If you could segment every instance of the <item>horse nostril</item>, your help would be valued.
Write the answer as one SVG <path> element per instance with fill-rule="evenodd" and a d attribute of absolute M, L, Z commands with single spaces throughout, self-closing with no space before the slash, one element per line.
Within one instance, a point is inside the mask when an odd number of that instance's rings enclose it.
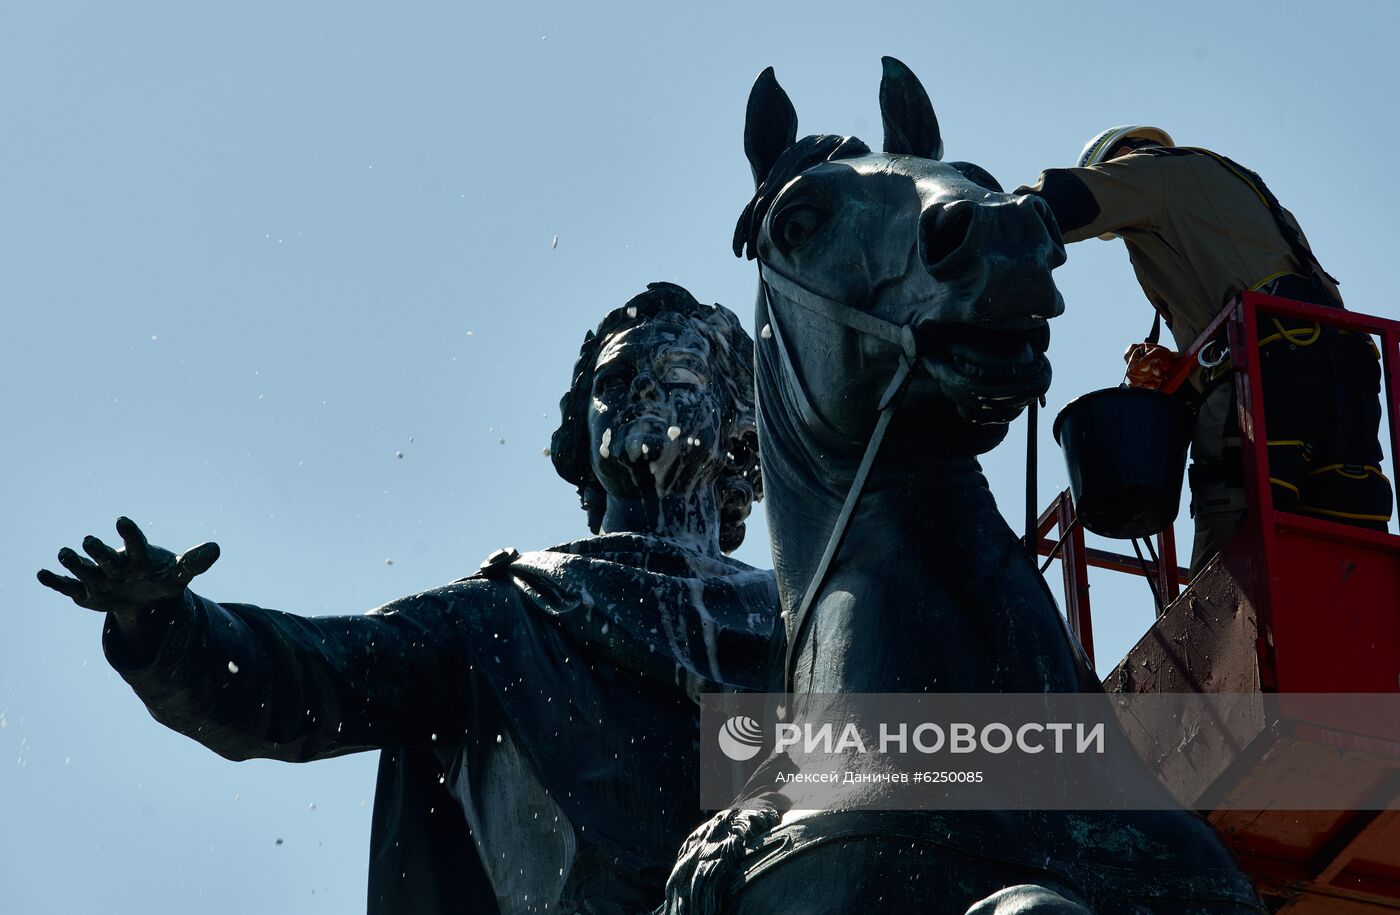
<path fill-rule="evenodd" d="M 977 205 L 969 201 L 955 201 L 928 208 L 921 214 L 919 236 L 921 252 L 925 266 L 931 272 L 936 273 L 953 254 L 959 250 L 967 239 L 977 214 Z"/>

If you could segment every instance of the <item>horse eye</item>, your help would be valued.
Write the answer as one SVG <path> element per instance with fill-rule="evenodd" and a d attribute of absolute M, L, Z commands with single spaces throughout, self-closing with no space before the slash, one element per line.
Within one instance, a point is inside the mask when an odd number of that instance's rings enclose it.
<path fill-rule="evenodd" d="M 773 220 L 771 231 L 772 238 L 782 251 L 791 252 L 805 244 L 819 231 L 829 218 L 828 211 L 810 204 L 794 204 L 781 211 Z"/>

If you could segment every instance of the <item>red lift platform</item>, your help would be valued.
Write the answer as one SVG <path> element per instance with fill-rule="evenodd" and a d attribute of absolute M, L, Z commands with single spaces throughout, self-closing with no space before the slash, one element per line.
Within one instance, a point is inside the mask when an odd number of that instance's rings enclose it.
<path fill-rule="evenodd" d="M 1303 319 L 1380 339 L 1392 468 L 1400 449 L 1400 322 L 1246 292 L 1204 331 L 1162 389 L 1174 390 L 1190 375 L 1200 349 L 1225 330 L 1235 379 L 1249 504 L 1246 527 L 1182 592 L 1188 573 L 1178 567 L 1171 529 L 1156 537 L 1155 561 L 1087 548 L 1067 490 L 1039 517 L 1039 554 L 1061 558 L 1069 624 L 1092 659 L 1094 653 L 1087 570 L 1089 566 L 1148 576 L 1160 609 L 1154 625 L 1105 679 L 1106 690 L 1119 693 L 1221 693 L 1238 707 L 1227 733 L 1203 715 L 1190 740 L 1165 751 L 1140 734 L 1129 734 L 1147 759 L 1188 793 L 1235 853 L 1274 911 L 1298 915 L 1395 912 L 1400 911 L 1400 719 L 1381 720 L 1361 709 L 1323 722 L 1289 702 L 1291 694 L 1400 694 L 1400 536 L 1274 510 L 1269 479 L 1256 332 L 1260 315 Z M 1349 809 L 1313 811 L 1275 809 L 1267 799 L 1298 794 L 1321 771 L 1331 791 L 1344 790 Z M 1182 722 L 1165 723 L 1162 732 L 1183 733 Z"/>

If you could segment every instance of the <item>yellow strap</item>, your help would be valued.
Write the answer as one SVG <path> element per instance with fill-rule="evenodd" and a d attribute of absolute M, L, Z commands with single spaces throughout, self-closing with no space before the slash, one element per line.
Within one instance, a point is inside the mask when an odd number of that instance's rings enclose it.
<path fill-rule="evenodd" d="M 1300 440 L 1269 440 L 1265 443 L 1268 447 L 1283 446 L 1306 447 L 1307 443 Z"/>
<path fill-rule="evenodd" d="M 1321 325 L 1315 322 L 1308 328 L 1298 328 L 1291 330 L 1286 330 L 1278 319 L 1274 317 L 1273 322 L 1279 333 L 1295 345 L 1304 346 L 1313 344 L 1321 337 Z"/>
<path fill-rule="evenodd" d="M 1285 329 L 1279 319 L 1273 317 L 1272 322 L 1276 328 L 1276 332 L 1260 339 L 1257 344 L 1261 348 L 1271 343 L 1284 339 L 1296 346 L 1309 346 L 1317 342 L 1321 334 L 1321 324 L 1314 323 L 1307 327 L 1296 328 L 1291 330 Z"/>
<path fill-rule="evenodd" d="M 1269 275 L 1260 280 L 1251 286 L 1251 291 L 1257 291 L 1270 282 L 1281 277 L 1294 274 L 1294 270 L 1282 270 Z"/>
<path fill-rule="evenodd" d="M 1389 522 L 1390 514 L 1381 515 L 1352 513 L 1323 509 L 1299 504 L 1298 509 L 1308 513 L 1346 519 L 1379 522 Z"/>
<path fill-rule="evenodd" d="M 1188 147 L 1193 150 L 1207 155 L 1242 181 L 1256 194 L 1262 205 L 1272 213 L 1273 209 L 1270 205 L 1269 200 L 1260 188 L 1247 176 L 1243 174 L 1221 156 L 1209 150 L 1196 147 Z"/>
<path fill-rule="evenodd" d="M 1358 480 L 1368 479 L 1372 474 L 1387 482 L 1390 482 L 1380 468 L 1369 465 L 1363 465 L 1363 472 L 1359 474 L 1345 470 L 1346 464 L 1334 463 L 1310 472 L 1308 478 L 1322 473 L 1334 471 L 1347 478 Z"/>
<path fill-rule="evenodd" d="M 1272 320 L 1278 332 L 1259 339 L 1257 346 L 1262 347 L 1285 337 L 1296 345 L 1303 346 L 1310 345 L 1316 341 L 1321 332 L 1321 327 L 1318 323 L 1313 325 L 1313 337 L 1305 342 L 1291 337 L 1290 332 L 1285 330 L 1276 318 Z M 1262 287 L 1270 282 L 1283 276 L 1292 275 L 1302 276 L 1291 270 L 1283 270 L 1265 277 L 1251 286 L 1251 291 L 1257 291 Z M 1366 333 L 1366 340 L 1375 358 L 1379 360 L 1381 356 L 1380 350 L 1374 339 Z M 1344 329 L 1337 329 L 1340 334 L 1350 336 L 1354 332 Z M 1305 329 L 1299 328 L 1291 333 L 1303 333 Z"/>
<path fill-rule="evenodd" d="M 1271 484 L 1284 488 L 1293 492 L 1295 496 L 1300 495 L 1299 488 L 1293 484 L 1275 477 L 1270 477 Z"/>

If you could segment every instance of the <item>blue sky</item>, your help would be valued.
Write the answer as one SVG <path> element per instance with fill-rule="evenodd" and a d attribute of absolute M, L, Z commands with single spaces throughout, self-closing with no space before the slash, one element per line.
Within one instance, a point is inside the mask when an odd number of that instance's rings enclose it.
<path fill-rule="evenodd" d="M 727 251 L 734 220 L 751 190 L 740 142 L 745 96 L 757 71 L 774 64 L 807 132 L 852 133 L 878 144 L 879 55 L 895 54 L 922 76 L 941 118 L 949 158 L 978 161 L 1011 187 L 1073 160 L 1090 135 L 1125 121 L 1161 124 L 1184 143 L 1209 146 L 1257 169 L 1298 217 L 1353 309 L 1399 317 L 1393 279 L 1396 34 L 1400 6 L 1371 3 L 1139 4 L 885 3 L 873 14 L 851 4 L 232 4 L 50 2 L 7 5 L 0 15 L 0 376 L 7 441 L 0 464 L 0 892 L 13 912 L 342 912 L 362 909 L 375 758 L 370 754 L 306 766 L 228 762 L 156 724 L 101 658 L 98 619 L 37 586 L 33 571 L 125 512 L 173 550 L 217 538 L 224 557 L 197 585 L 202 594 L 309 614 L 354 613 L 468 573 L 496 546 L 536 548 L 581 535 L 585 516 L 542 454 L 583 332 L 651 280 L 671 280 L 750 319 L 755 271 Z M 1151 323 L 1119 242 L 1077 244 L 1057 275 L 1069 309 L 1054 325 L 1052 411 L 1077 394 L 1118 382 L 1122 349 Z M 1095 576 L 1100 661 L 1119 658 L 1151 619 L 1144 586 Z M 985 465 L 1006 514 L 1020 518 L 1025 435 L 1021 424 Z M 1042 423 L 1040 492 L 1065 485 L 1047 417 Z M 765 528 L 756 522 L 739 557 L 767 567 Z"/>

